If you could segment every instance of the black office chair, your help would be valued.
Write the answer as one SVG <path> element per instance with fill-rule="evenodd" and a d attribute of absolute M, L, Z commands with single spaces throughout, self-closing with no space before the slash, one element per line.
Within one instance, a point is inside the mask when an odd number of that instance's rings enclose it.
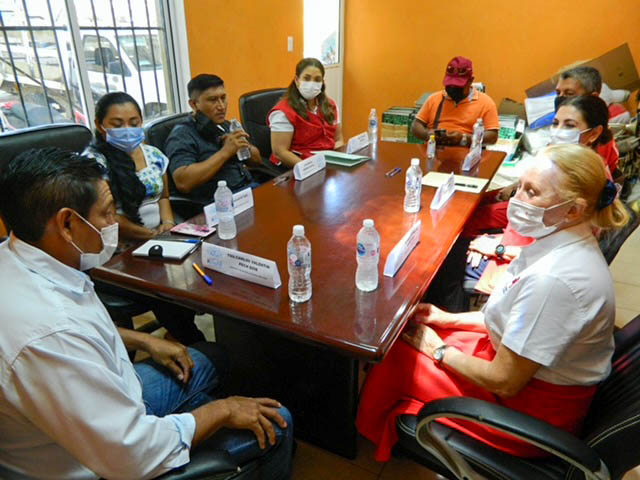
<path fill-rule="evenodd" d="M 588 413 L 581 436 L 575 436 L 560 430 L 542 421 L 504 407 L 468 397 L 452 397 L 431 402 L 424 407 L 417 416 L 401 415 L 396 422 L 399 438 L 397 449 L 428 468 L 450 479 L 550 480 L 605 479 L 620 480 L 626 472 L 640 464 L 640 452 L 637 447 L 640 442 L 640 389 L 637 382 L 640 374 L 640 315 L 615 334 L 616 347 L 611 374 L 599 387 Z M 549 457 L 538 459 L 527 459 L 509 455 L 434 421 L 439 418 L 457 418 L 479 423 L 510 433 L 541 448 L 549 453 Z"/>
<path fill-rule="evenodd" d="M 184 121 L 191 113 L 178 113 L 172 115 L 164 116 L 149 122 L 144 128 L 147 143 L 159 149 L 166 154 L 165 149 L 166 140 L 173 129 L 176 125 Z M 177 221 L 183 221 L 192 217 L 202 212 L 203 205 L 179 194 L 171 194 L 170 201 Z M 169 180 L 172 186 L 174 186 L 172 177 L 169 173 Z"/>
<path fill-rule="evenodd" d="M 43 125 L 7 132 L 0 134 L 0 167 L 12 158 L 26 150 L 33 148 L 56 147 L 62 148 L 78 152 L 82 152 L 89 144 L 92 138 L 92 133 L 86 126 L 69 123 L 56 123 L 58 124 Z"/>
<path fill-rule="evenodd" d="M 31 148 L 57 147 L 81 153 L 89 144 L 92 138 L 92 132 L 84 125 L 65 123 L 63 124 L 52 124 L 33 127 L 0 134 L 0 168 L 13 157 Z M 132 316 L 138 315 L 147 311 L 136 306 L 134 302 L 109 293 L 100 292 L 100 287 L 97 283 L 96 290 L 98 295 L 106 307 L 115 323 L 126 328 L 133 328 Z M 155 329 L 153 324 L 148 324 L 146 329 Z"/>
<path fill-rule="evenodd" d="M 255 91 L 243 94 L 239 99 L 239 104 L 240 120 L 245 130 L 250 136 L 250 140 L 259 150 L 263 160 L 264 174 L 272 178 L 284 172 L 288 168 L 274 166 L 269 160 L 272 152 L 271 145 L 271 137 L 270 130 L 267 124 L 267 117 L 269 112 L 283 96 L 286 91 L 284 88 L 274 88 Z"/>

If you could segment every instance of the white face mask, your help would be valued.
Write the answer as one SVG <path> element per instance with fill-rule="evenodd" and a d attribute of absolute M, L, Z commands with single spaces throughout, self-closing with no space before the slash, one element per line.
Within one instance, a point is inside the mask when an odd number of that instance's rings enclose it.
<path fill-rule="evenodd" d="M 547 208 L 538 207 L 519 200 L 515 198 L 511 198 L 508 205 L 507 216 L 509 222 L 514 230 L 521 235 L 534 238 L 540 238 L 548 235 L 554 232 L 563 223 L 564 219 L 553 225 L 549 226 L 545 225 L 544 220 L 544 216 L 547 211 L 567 204 L 574 200 L 569 200 Z"/>
<path fill-rule="evenodd" d="M 300 93 L 306 100 L 310 100 L 318 96 L 322 89 L 322 82 L 300 81 L 299 84 L 298 89 Z"/>
<path fill-rule="evenodd" d="M 100 253 L 84 253 L 72 240 L 71 243 L 81 253 L 80 260 L 80 270 L 85 271 L 104 264 L 113 256 L 118 244 L 118 222 L 103 228 L 99 231 L 89 222 L 83 217 L 76 212 L 73 212 L 77 215 L 97 233 L 100 235 L 103 247 Z"/>
<path fill-rule="evenodd" d="M 589 128 L 581 131 L 576 128 L 567 129 L 558 127 L 551 127 L 550 132 L 551 139 L 550 144 L 554 145 L 563 144 L 579 144 L 581 135 L 582 134 L 592 129 Z"/>

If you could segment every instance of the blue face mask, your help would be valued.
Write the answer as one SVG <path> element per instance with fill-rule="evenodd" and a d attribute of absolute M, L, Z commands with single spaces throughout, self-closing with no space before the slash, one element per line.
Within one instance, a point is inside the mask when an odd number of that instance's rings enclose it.
<path fill-rule="evenodd" d="M 145 137 L 144 131 L 142 127 L 132 127 L 128 128 L 106 128 L 106 142 L 119 149 L 127 153 L 131 153 L 133 151 L 144 141 Z"/>

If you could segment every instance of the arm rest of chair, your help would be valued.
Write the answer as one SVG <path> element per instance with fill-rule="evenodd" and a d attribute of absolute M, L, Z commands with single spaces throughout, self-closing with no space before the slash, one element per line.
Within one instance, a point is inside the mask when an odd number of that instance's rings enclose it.
<path fill-rule="evenodd" d="M 418 415 L 418 424 L 416 430 L 416 437 L 420 443 L 420 430 L 428 427 L 430 423 L 439 418 L 451 418 L 460 419 L 482 424 L 512 435 L 564 460 L 586 474 L 588 478 L 608 478 L 608 471 L 596 452 L 578 438 L 545 422 L 527 415 L 496 404 L 473 398 L 465 397 L 451 397 L 431 402 L 423 407 Z"/>
<path fill-rule="evenodd" d="M 181 480 L 227 478 L 230 474 L 238 471 L 239 467 L 231 458 L 228 452 L 217 450 L 211 450 L 204 448 L 198 448 L 191 454 L 191 461 L 187 464 L 181 467 L 175 469 L 157 478 L 160 480 Z"/>

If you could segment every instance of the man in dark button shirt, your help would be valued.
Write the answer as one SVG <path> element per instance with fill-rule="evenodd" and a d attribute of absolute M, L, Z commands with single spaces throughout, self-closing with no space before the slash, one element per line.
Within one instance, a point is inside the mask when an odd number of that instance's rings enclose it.
<path fill-rule="evenodd" d="M 230 123 L 225 118 L 227 107 L 227 97 L 223 80 L 216 75 L 200 74 L 192 79 L 188 84 L 189 103 L 194 113 L 183 122 L 175 126 L 166 141 L 165 150 L 170 160 L 169 168 L 172 179 L 171 186 L 173 190 L 188 197 L 197 202 L 205 204 L 213 201 L 213 196 L 219 180 L 225 180 L 232 191 L 237 191 L 252 185 L 252 177 L 245 164 L 237 159 L 237 151 L 248 146 L 251 152 L 251 158 L 247 161 L 256 164 L 262 164 L 259 150 L 248 142 L 248 136 L 244 131 L 229 132 Z"/>

